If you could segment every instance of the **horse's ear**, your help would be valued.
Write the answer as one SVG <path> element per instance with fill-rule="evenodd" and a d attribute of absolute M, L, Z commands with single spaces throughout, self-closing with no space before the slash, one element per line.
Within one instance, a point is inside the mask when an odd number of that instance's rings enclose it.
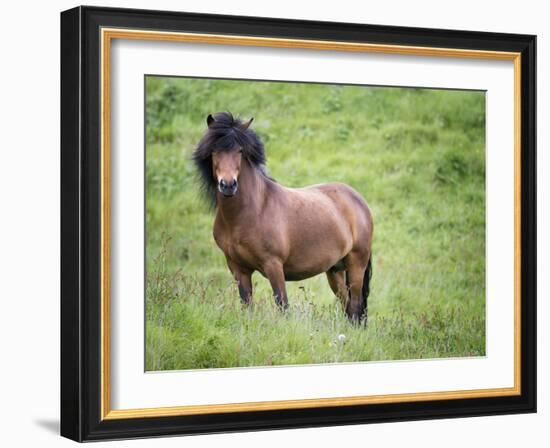
<path fill-rule="evenodd" d="M 209 114 L 206 119 L 208 127 L 212 127 L 211 126 L 214 122 L 215 121 L 212 115 L 210 114 Z"/>
<path fill-rule="evenodd" d="M 249 121 L 245 123 L 240 126 L 241 130 L 243 130 L 244 131 L 248 129 L 252 122 L 253 122 L 254 118 L 252 117 Z"/>

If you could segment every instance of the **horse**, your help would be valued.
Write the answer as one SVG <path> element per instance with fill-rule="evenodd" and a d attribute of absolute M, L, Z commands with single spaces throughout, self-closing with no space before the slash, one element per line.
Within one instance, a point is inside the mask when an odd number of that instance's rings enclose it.
<path fill-rule="evenodd" d="M 194 150 L 192 158 L 197 169 L 203 189 L 215 213 L 213 235 L 216 243 L 225 256 L 228 267 L 236 282 L 242 304 L 249 305 L 252 301 L 252 275 L 256 270 L 270 282 L 276 304 L 283 310 L 289 308 L 285 282 L 303 280 L 325 272 L 330 287 L 340 301 L 349 320 L 355 323 L 366 322 L 369 285 L 372 274 L 371 251 L 373 236 L 373 217 L 368 204 L 357 191 L 344 183 L 323 183 L 300 188 L 288 188 L 278 183 L 267 174 L 264 145 L 256 133 L 250 128 L 253 118 L 245 122 L 224 111 L 208 116 L 206 132 Z"/>

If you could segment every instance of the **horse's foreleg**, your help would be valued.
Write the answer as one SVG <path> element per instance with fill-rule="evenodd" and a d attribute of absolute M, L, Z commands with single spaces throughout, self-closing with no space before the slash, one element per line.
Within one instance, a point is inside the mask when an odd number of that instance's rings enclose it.
<path fill-rule="evenodd" d="M 273 294 L 275 298 L 276 304 L 283 310 L 288 309 L 288 299 L 287 295 L 283 268 L 281 263 L 272 262 L 264 266 L 263 270 L 265 275 L 268 279 L 270 283 L 273 290 Z"/>
<path fill-rule="evenodd" d="M 234 278 L 237 283 L 240 297 L 243 304 L 248 305 L 251 303 L 252 299 L 252 280 L 251 282 L 252 271 L 243 268 L 237 265 L 228 259 L 227 261 L 229 268 L 232 273 Z"/>
<path fill-rule="evenodd" d="M 326 272 L 326 273 L 329 284 L 332 290 L 336 296 L 340 301 L 344 310 L 348 301 L 349 293 L 347 286 L 346 287 L 345 271 L 334 271 L 330 270 Z"/>
<path fill-rule="evenodd" d="M 238 281 L 237 279 L 239 293 L 241 300 L 245 305 L 249 305 L 252 300 L 252 288 L 251 273 L 244 273 L 240 275 Z"/>

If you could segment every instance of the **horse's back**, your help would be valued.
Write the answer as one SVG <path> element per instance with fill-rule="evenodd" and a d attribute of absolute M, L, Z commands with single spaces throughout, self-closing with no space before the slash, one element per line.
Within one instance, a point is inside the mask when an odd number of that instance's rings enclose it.
<path fill-rule="evenodd" d="M 325 183 L 294 189 L 286 189 L 288 204 L 292 204 L 289 209 L 294 209 L 295 213 L 287 213 L 286 221 L 289 226 L 289 234 L 293 243 L 295 257 L 303 261 L 311 256 L 311 250 L 328 255 L 331 260 L 326 263 L 336 263 L 352 250 L 369 253 L 372 237 L 372 216 L 368 205 L 358 192 L 348 185 L 341 183 Z"/>
<path fill-rule="evenodd" d="M 362 215 L 368 220 L 372 220 L 372 214 L 366 200 L 354 188 L 344 183 L 335 182 L 312 185 L 303 189 L 305 190 L 309 189 L 318 191 L 330 199 L 336 206 L 349 212 Z"/>
<path fill-rule="evenodd" d="M 309 189 L 317 190 L 330 197 L 334 200 L 342 199 L 342 197 L 346 197 L 354 201 L 356 206 L 358 206 L 365 211 L 369 209 L 367 202 L 354 188 L 347 184 L 339 182 L 333 182 L 331 183 L 323 183 L 309 186 L 304 188 L 304 190 Z"/>
<path fill-rule="evenodd" d="M 320 192 L 332 201 L 334 205 L 346 220 L 350 223 L 354 237 L 354 246 L 358 244 L 362 246 L 366 243 L 369 251 L 372 238 L 373 226 L 373 222 L 372 213 L 368 204 L 361 194 L 347 184 L 335 182 L 336 183 L 329 183 L 319 184 L 307 187 Z"/>

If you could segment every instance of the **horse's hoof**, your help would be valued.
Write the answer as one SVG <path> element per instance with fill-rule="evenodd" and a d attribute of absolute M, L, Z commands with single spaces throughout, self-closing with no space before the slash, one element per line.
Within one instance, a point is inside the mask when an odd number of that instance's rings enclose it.
<path fill-rule="evenodd" d="M 357 314 L 353 314 L 355 315 L 348 315 L 348 319 L 350 323 L 354 326 L 358 327 L 361 326 L 366 327 L 367 325 L 367 320 L 366 316 L 361 316 Z"/>
<path fill-rule="evenodd" d="M 285 312 L 289 309 L 289 304 L 286 302 L 277 302 L 277 306 L 280 311 L 284 313 Z"/>

